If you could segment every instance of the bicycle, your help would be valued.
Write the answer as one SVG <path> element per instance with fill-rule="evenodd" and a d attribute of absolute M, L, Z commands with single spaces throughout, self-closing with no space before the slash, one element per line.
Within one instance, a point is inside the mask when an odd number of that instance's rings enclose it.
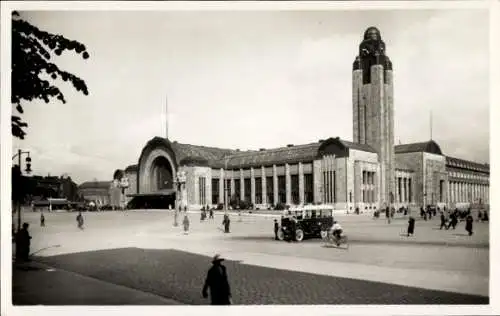
<path fill-rule="evenodd" d="M 330 231 L 321 231 L 321 236 L 324 242 L 325 242 L 325 246 L 329 246 L 334 245 L 339 248 L 341 245 L 345 245 L 346 250 L 348 247 L 348 239 L 347 235 L 343 234 L 339 237 L 341 238 L 332 235 Z"/>

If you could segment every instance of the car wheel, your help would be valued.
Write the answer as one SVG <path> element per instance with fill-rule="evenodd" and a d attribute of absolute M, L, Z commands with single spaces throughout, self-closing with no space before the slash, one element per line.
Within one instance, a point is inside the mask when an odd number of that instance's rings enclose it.
<path fill-rule="evenodd" d="M 278 239 L 281 241 L 285 240 L 284 239 L 284 233 L 282 229 L 279 229 L 278 234 Z"/>
<path fill-rule="evenodd" d="M 295 240 L 299 242 L 303 240 L 304 238 L 304 233 L 301 229 L 297 229 L 295 233 Z"/>
<path fill-rule="evenodd" d="M 328 233 L 326 230 L 322 230 L 320 234 L 322 239 L 325 239 L 327 237 Z"/>

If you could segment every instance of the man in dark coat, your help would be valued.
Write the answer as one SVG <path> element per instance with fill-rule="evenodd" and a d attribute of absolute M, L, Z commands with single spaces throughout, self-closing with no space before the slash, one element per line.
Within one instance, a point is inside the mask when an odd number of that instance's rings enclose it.
<path fill-rule="evenodd" d="M 443 227 L 446 228 L 446 218 L 443 211 L 442 213 L 441 211 L 441 215 L 440 218 L 441 220 L 440 231 Z"/>
<path fill-rule="evenodd" d="M 225 214 L 224 217 L 223 223 L 224 227 L 224 232 L 226 233 L 230 233 L 230 220 L 229 215 Z"/>
<path fill-rule="evenodd" d="M 450 222 L 447 228 L 448 230 L 451 226 L 454 230 L 455 229 L 457 224 L 458 224 L 458 214 L 455 212 L 450 215 Z"/>
<path fill-rule="evenodd" d="M 466 218 L 466 224 L 465 228 L 469 235 L 470 237 L 473 233 L 473 219 L 472 215 L 468 215 Z"/>
<path fill-rule="evenodd" d="M 413 236 L 414 232 L 415 224 L 415 220 L 414 218 L 410 216 L 408 223 L 407 236 L 410 237 L 408 236 Z"/>
<path fill-rule="evenodd" d="M 203 287 L 202 294 L 204 298 L 208 298 L 208 289 L 210 289 L 211 305 L 231 305 L 231 294 L 226 267 L 220 263 L 224 260 L 220 255 L 216 254 L 212 261 L 212 266 L 209 270 Z"/>
<path fill-rule="evenodd" d="M 41 227 L 45 227 L 45 218 L 43 212 L 41 212 L 40 223 Z"/>
<path fill-rule="evenodd" d="M 76 221 L 77 219 L 78 228 L 82 229 L 83 231 L 83 228 L 84 220 L 82 215 L 80 211 L 79 214 L 77 216 Z"/>
<path fill-rule="evenodd" d="M 209 217 L 210 219 L 214 219 L 214 213 L 212 208 L 210 208 L 209 211 Z"/>
<path fill-rule="evenodd" d="M 278 235 L 279 229 L 279 225 L 277 220 L 275 218 L 274 221 L 274 226 L 275 240 L 279 240 Z"/>
<path fill-rule="evenodd" d="M 291 241 L 296 241 L 296 236 L 297 224 L 297 220 L 294 215 L 290 219 L 290 224 L 291 236 Z"/>
<path fill-rule="evenodd" d="M 30 245 L 30 241 L 32 238 L 29 234 L 28 230 L 29 224 L 27 223 L 23 223 L 22 229 L 17 232 L 16 237 L 16 260 L 21 261 L 30 261 L 29 257 Z"/>

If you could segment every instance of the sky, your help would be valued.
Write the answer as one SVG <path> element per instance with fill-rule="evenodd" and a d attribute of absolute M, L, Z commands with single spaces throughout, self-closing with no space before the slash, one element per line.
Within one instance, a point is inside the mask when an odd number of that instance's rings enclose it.
<path fill-rule="evenodd" d="M 115 170 L 137 163 L 142 148 L 153 136 L 165 136 L 165 107 L 168 102 L 168 138 L 182 143 L 248 150 L 314 142 L 332 136 L 352 141 L 352 65 L 365 29 L 371 25 L 379 28 L 394 69 L 395 144 L 430 140 L 430 112 L 433 120 L 432 136 L 445 154 L 482 163 L 489 162 L 489 22 L 487 10 L 462 10 L 289 11 L 55 11 L 21 12 L 22 18 L 44 30 L 84 43 L 90 55 L 87 61 L 69 51 L 54 59 L 59 67 L 84 79 L 89 89 L 89 97 L 78 93 L 63 81 L 57 81 L 68 103 L 35 101 L 25 105 L 23 117 L 29 124 L 25 140 L 13 139 L 13 149 L 31 150 L 33 174 L 69 175 L 78 183 L 94 180 L 110 180 Z"/>

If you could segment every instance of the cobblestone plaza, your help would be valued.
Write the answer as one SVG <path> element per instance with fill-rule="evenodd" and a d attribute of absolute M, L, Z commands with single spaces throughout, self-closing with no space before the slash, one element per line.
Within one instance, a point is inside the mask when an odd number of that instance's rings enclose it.
<path fill-rule="evenodd" d="M 33 239 L 32 250 L 36 262 L 41 265 L 37 271 L 14 270 L 13 291 L 15 304 L 105 304 L 208 304 L 201 297 L 201 288 L 206 270 L 214 253 L 221 253 L 227 260 L 228 270 L 236 304 L 487 304 L 489 295 L 489 229 L 487 223 L 476 223 L 474 236 L 467 236 L 462 223 L 454 230 L 439 230 L 439 218 L 429 221 L 417 220 L 415 237 L 405 236 L 406 220 L 398 215 L 390 225 L 382 219 L 375 220 L 365 215 L 339 215 L 338 219 L 349 236 L 350 246 L 348 250 L 323 247 L 322 242 L 317 240 L 307 240 L 301 243 L 290 243 L 274 240 L 272 230 L 273 216 L 243 215 L 240 223 L 236 214 L 230 214 L 233 223 L 230 234 L 223 234 L 221 227 L 222 214 L 217 213 L 214 220 L 199 222 L 199 211 L 187 212 L 191 222 L 189 235 L 183 235 L 182 228 L 173 226 L 172 212 L 137 210 L 139 211 L 85 213 L 85 231 L 78 230 L 72 213 L 46 213 L 46 227 L 37 226 L 39 213 L 26 213 L 25 220 L 30 223 Z M 82 284 L 76 292 L 71 288 L 76 284 Z M 108 295 L 95 295 L 105 289 Z"/>

